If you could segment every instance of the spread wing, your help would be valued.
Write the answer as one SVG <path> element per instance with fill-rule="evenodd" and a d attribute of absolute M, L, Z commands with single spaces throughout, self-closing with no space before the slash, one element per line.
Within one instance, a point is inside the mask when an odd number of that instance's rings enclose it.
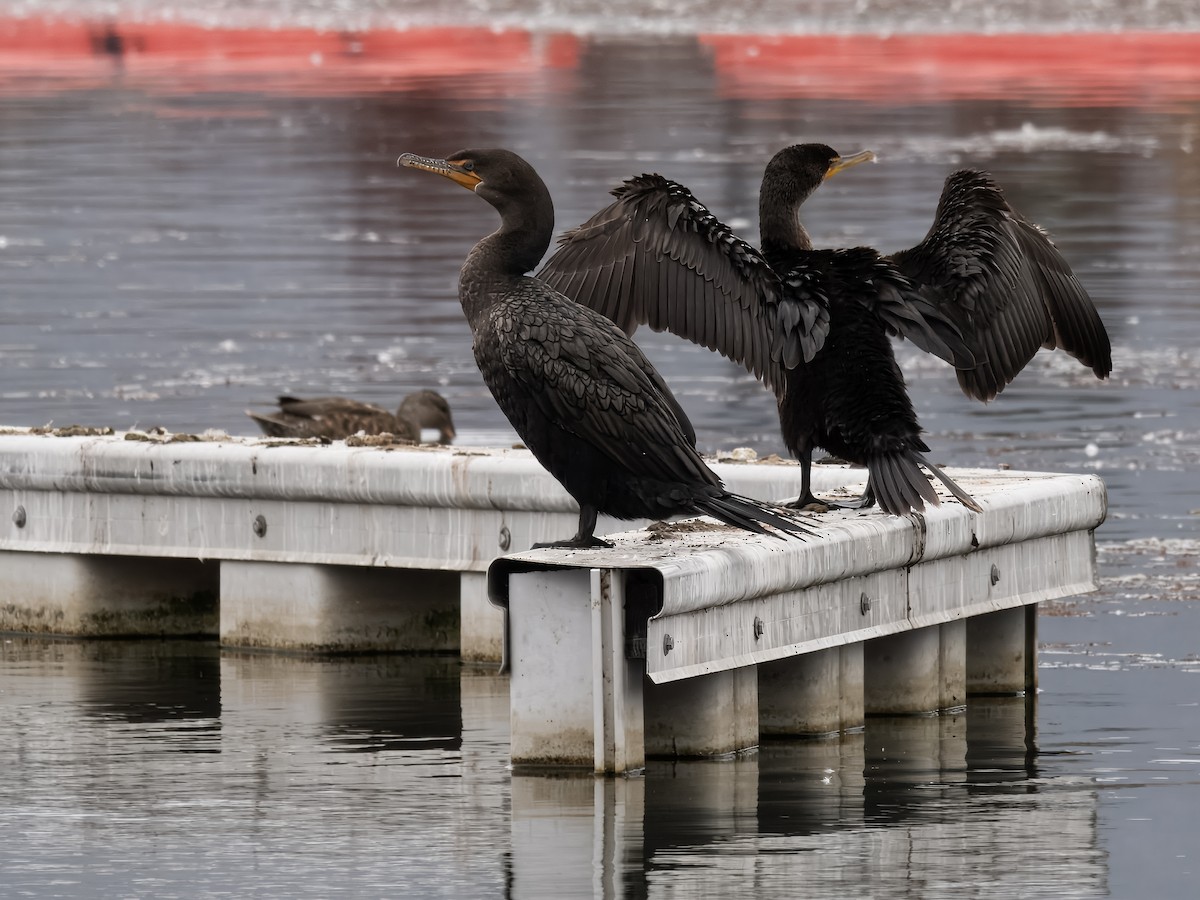
<path fill-rule="evenodd" d="M 642 323 L 657 331 L 669 331 L 713 350 L 738 363 L 772 387 L 782 384 L 781 369 L 811 359 L 823 343 L 828 327 L 828 313 L 810 296 L 792 293 L 757 250 L 736 236 L 682 185 L 658 175 L 641 175 L 623 183 L 612 192 L 617 200 L 559 239 L 559 247 L 539 271 L 539 277 L 572 299 L 607 316 L 629 335 Z"/>
<path fill-rule="evenodd" d="M 919 293 L 948 319 L 955 321 L 978 363 L 972 368 L 959 368 L 958 380 L 965 395 L 988 401 L 1005 388 L 1040 348 L 1061 348 L 1103 378 L 1111 372 L 1111 344 L 1093 302 L 1046 234 L 1013 210 L 988 174 L 964 169 L 948 177 L 930 231 L 919 245 L 889 257 L 915 285 Z"/>

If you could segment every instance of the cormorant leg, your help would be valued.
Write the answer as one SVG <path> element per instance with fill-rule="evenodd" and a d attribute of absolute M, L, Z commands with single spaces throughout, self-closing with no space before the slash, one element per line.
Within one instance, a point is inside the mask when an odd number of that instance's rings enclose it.
<path fill-rule="evenodd" d="M 804 509 L 820 512 L 827 511 L 830 504 L 815 497 L 811 491 L 811 475 L 812 457 L 811 448 L 798 454 L 802 475 L 801 491 L 797 499 L 786 504 L 787 508 Z"/>
<path fill-rule="evenodd" d="M 581 504 L 578 531 L 573 538 L 561 541 L 534 544 L 532 549 L 553 548 L 573 548 L 578 549 L 598 547 L 609 548 L 613 544 L 593 536 L 598 516 L 598 510 L 593 506 Z"/>

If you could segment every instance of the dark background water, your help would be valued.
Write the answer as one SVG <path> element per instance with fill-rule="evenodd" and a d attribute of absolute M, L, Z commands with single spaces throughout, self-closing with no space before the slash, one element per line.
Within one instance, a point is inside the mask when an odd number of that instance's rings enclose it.
<path fill-rule="evenodd" d="M 114 425 L 252 433 L 244 408 L 269 406 L 276 392 L 344 393 L 392 406 L 409 390 L 433 385 L 451 400 L 463 443 L 508 443 L 514 438 L 475 371 L 455 289 L 458 264 L 496 215 L 466 191 L 393 165 L 400 151 L 439 155 L 467 146 L 507 145 L 531 159 L 552 187 L 562 228 L 586 218 L 624 176 L 654 170 L 687 183 L 715 212 L 753 240 L 761 166 L 777 148 L 801 139 L 878 152 L 881 161 L 830 181 L 805 208 L 817 244 L 909 247 L 925 234 L 944 175 L 965 164 L 993 171 L 1018 209 L 1048 228 L 1094 297 L 1113 337 L 1115 374 L 1103 384 L 1065 356 L 1042 354 L 1001 397 L 986 407 L 963 399 L 945 366 L 902 346 L 898 351 L 936 458 L 950 465 L 1098 472 L 1109 487 L 1111 516 L 1098 533 L 1103 591 L 1044 609 L 1036 752 L 1028 752 L 1020 701 L 975 701 L 963 716 L 872 721 L 863 735 L 830 742 L 773 744 L 733 761 L 651 765 L 643 778 L 602 781 L 513 776 L 507 767 L 507 688 L 504 679 L 441 659 L 326 661 L 230 655 L 206 644 L 80 644 L 7 637 L 0 646 L 0 871 L 5 895 L 213 895 L 664 896 L 884 896 L 1192 897 L 1197 869 L 1195 809 L 1200 801 L 1200 608 L 1196 565 L 1200 434 L 1197 295 L 1200 291 L 1200 95 L 1195 38 L 1134 34 L 1191 14 L 1167 5 L 1123 5 L 1127 37 L 1091 33 L 1089 13 L 1026 13 L 1001 31 L 1068 29 L 1066 37 L 887 41 L 876 32 L 951 32 L 940 11 L 866 3 L 879 28 L 818 40 L 718 36 L 727 15 L 701 3 L 629 20 L 629 34 L 574 35 L 538 28 L 497 33 L 205 32 L 202 51 L 186 22 L 166 37 L 160 13 L 130 5 L 119 58 L 17 17 L 0 22 L 0 424 Z M 638 334 L 693 418 L 703 448 L 783 452 L 770 397 L 736 367 L 667 335 Z M 191 14 L 207 24 L 245 24 L 246 4 L 201 4 Z M 293 24 L 341 14 L 317 2 L 290 10 Z M 541 22 L 513 4 L 479 8 L 529 26 Z M 377 16 L 423 18 L 406 3 L 371 6 Z M 603 20 L 595 5 L 579 4 L 580 22 Z M 801 14 L 829 26 L 822 3 Z M 103 50 L 103 18 L 90 27 Z"/>

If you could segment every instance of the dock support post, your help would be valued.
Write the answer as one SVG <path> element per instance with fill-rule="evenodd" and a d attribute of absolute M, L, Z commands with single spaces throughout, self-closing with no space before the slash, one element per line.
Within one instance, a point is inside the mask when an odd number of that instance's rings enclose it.
<path fill-rule="evenodd" d="M 939 679 L 940 695 L 938 708 L 944 710 L 959 708 L 966 704 L 967 642 L 967 619 L 959 619 L 938 625 L 940 643 L 939 650 Z"/>
<path fill-rule="evenodd" d="M 619 574 L 598 568 L 513 574 L 509 582 L 509 644 L 512 760 L 516 766 L 587 767 L 597 772 L 623 772 L 643 767 L 645 756 L 643 704 L 644 661 L 625 658 L 624 585 Z"/>
<path fill-rule="evenodd" d="M 759 726 L 761 735 L 815 736 L 863 726 L 863 644 L 859 642 L 765 663 L 758 665 Z"/>
<path fill-rule="evenodd" d="M 968 663 L 967 676 L 967 691 L 973 694 L 1017 694 L 1036 689 L 1036 626 L 1037 604 L 1031 604 L 977 616 L 970 619 L 967 625 Z"/>
<path fill-rule="evenodd" d="M 925 627 L 871 640 L 866 644 L 864 670 L 865 678 L 864 693 L 865 713 L 877 715 L 892 715 L 928 712 L 960 706 L 966 701 L 966 629 L 964 621 L 959 620 L 939 625 Z"/>
<path fill-rule="evenodd" d="M 460 655 L 464 661 L 481 662 L 499 662 L 503 657 L 504 623 L 503 611 L 489 602 L 487 588 L 487 572 L 464 571 L 459 574 L 460 620 Z"/>
<path fill-rule="evenodd" d="M 211 636 L 217 632 L 217 565 L 196 560 L 10 551 L 0 551 L 0 630 L 91 637 L 134 636 Z"/>
<path fill-rule="evenodd" d="M 865 712 L 869 715 L 889 715 L 926 712 L 939 708 L 941 693 L 939 655 L 940 651 L 940 632 L 936 626 L 917 629 L 870 640 L 864 648 L 864 694 Z"/>
<path fill-rule="evenodd" d="M 724 754 L 757 746 L 759 734 L 758 707 L 758 677 L 753 665 L 647 687 L 645 695 L 645 752 L 648 757 L 700 757 Z"/>
<path fill-rule="evenodd" d="M 450 652 L 458 650 L 459 624 L 457 573 L 380 568 L 263 562 L 222 561 L 220 571 L 220 640 L 222 645 L 305 652 L 382 652 L 415 651 Z"/>

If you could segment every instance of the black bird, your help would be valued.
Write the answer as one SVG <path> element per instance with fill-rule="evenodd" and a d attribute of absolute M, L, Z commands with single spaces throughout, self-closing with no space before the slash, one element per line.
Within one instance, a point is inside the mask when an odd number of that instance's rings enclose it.
<path fill-rule="evenodd" d="M 1045 233 L 1012 210 L 988 174 L 964 169 L 947 178 L 931 230 L 918 246 L 886 257 L 871 248 L 816 250 L 798 215 L 801 205 L 827 177 L 875 156 L 867 151 L 843 158 L 823 144 L 801 144 L 781 150 L 767 164 L 760 192 L 761 252 L 736 236 L 682 185 L 655 174 L 631 178 L 613 191 L 616 201 L 564 236 L 538 276 L 575 300 L 607 315 L 628 335 L 641 323 L 689 338 L 745 366 L 776 392 L 784 440 L 803 467 L 800 507 L 816 502 L 810 490 L 811 456 L 816 445 L 869 469 L 867 488 L 860 503 L 899 515 L 939 501 L 920 465 L 936 475 L 966 507 L 980 509 L 970 496 L 924 457 L 928 452 L 888 336 L 900 335 L 955 366 L 963 392 L 985 402 L 1000 393 L 1041 347 L 1061 347 L 1104 378 L 1112 371 L 1109 338 L 1090 299 Z"/>
<path fill-rule="evenodd" d="M 398 163 L 444 176 L 487 200 L 500 213 L 501 227 L 474 246 L 460 272 L 459 297 L 472 333 L 474 354 L 485 382 L 524 444 L 580 505 L 579 528 L 574 538 L 549 545 L 569 547 L 607 546 L 593 534 L 599 512 L 621 519 L 660 518 L 682 513 L 705 513 L 733 526 L 765 534 L 764 523 L 794 536 L 810 532 L 793 520 L 755 501 L 730 494 L 697 453 L 693 428 L 670 390 L 637 346 L 606 317 L 573 301 L 527 273 L 537 266 L 553 238 L 553 207 L 548 188 L 529 163 L 506 149 L 471 149 L 441 160 L 403 154 Z"/>
<path fill-rule="evenodd" d="M 343 397 L 301 398 L 283 395 L 278 398 L 279 411 L 268 414 L 246 410 L 246 414 L 254 420 L 267 436 L 281 437 L 342 439 L 361 432 L 371 435 L 390 433 L 401 439 L 420 442 L 422 428 L 433 428 L 439 430 L 439 443 L 450 443 L 456 434 L 448 403 L 443 396 L 431 390 L 421 390 L 406 396 L 395 414 L 376 405 Z"/>

